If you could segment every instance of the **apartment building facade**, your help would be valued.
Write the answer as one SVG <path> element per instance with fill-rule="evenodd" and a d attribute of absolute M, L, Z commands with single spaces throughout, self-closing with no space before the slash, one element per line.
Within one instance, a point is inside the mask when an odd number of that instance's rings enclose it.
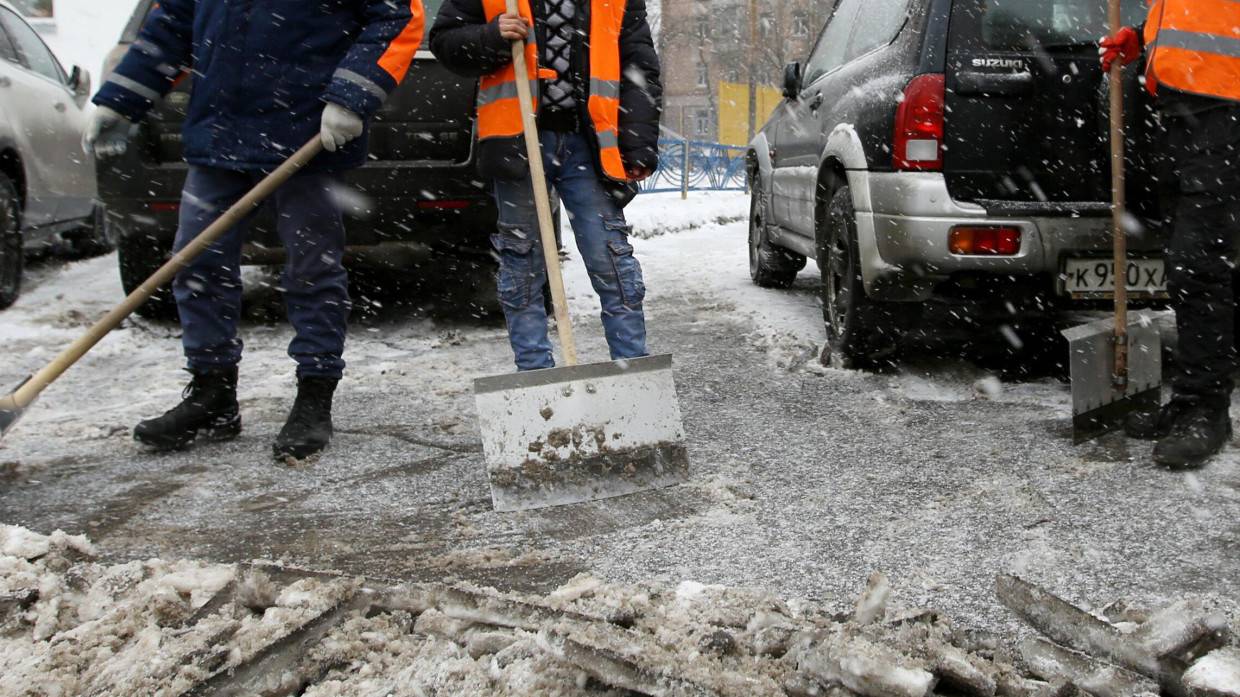
<path fill-rule="evenodd" d="M 663 0 L 658 40 L 663 60 L 665 80 L 665 127 L 694 139 L 741 145 L 748 140 L 750 78 L 757 85 L 758 101 L 755 123 L 760 128 L 777 101 L 785 63 L 805 60 L 828 12 L 830 3 L 807 0 Z M 750 13 L 756 7 L 756 42 L 751 41 Z"/>

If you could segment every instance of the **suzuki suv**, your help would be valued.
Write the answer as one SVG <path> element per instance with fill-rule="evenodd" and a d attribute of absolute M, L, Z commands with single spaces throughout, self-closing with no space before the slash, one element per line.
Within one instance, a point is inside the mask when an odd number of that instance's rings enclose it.
<path fill-rule="evenodd" d="M 865 364 L 894 350 L 927 301 L 971 302 L 997 299 L 1008 314 L 1048 313 L 1055 308 L 1110 298 L 1116 274 L 1110 261 L 1111 240 L 1107 84 L 1098 62 L 1097 40 L 1107 32 L 1107 3 L 1096 0 L 835 0 L 833 12 L 806 61 L 786 67 L 783 100 L 747 152 L 751 187 L 750 268 L 754 282 L 765 287 L 786 287 L 810 257 L 820 266 L 829 356 L 843 364 Z M 1123 274 L 1135 298 L 1165 297 L 1166 278 L 1155 220 L 1159 218 L 1148 164 L 1132 157 L 1129 199 L 1148 226 L 1133 225 L 1132 259 Z M 1133 68 L 1127 71 L 1128 152 L 1141 153 L 1152 113 Z M 1125 21 L 1139 25 L 1145 13 L 1141 2 L 1125 1 Z"/>
<path fill-rule="evenodd" d="M 371 128 L 369 163 L 347 175 L 339 198 L 347 213 L 347 266 L 391 269 L 417 279 L 460 279 L 451 286 L 471 295 L 462 299 L 489 308 L 494 305 L 493 286 L 486 281 L 495 268 L 489 245 L 497 214 L 493 201 L 475 174 L 473 155 L 476 81 L 459 78 L 440 66 L 428 49 L 420 50 L 403 84 L 391 94 Z M 169 257 L 177 227 L 181 191 L 186 174 L 181 147 L 181 131 L 193 80 L 185 78 L 143 122 L 134 144 L 124 156 L 98 162 L 98 193 L 106 208 L 106 222 L 118 248 L 121 279 L 126 292 L 132 291 Z M 282 264 L 283 255 L 270 212 L 265 210 L 254 224 L 244 255 L 245 264 Z M 110 55 L 106 66 L 109 73 L 134 41 L 156 0 L 140 0 L 117 48 Z M 170 317 L 176 312 L 170 291 L 165 289 L 139 311 L 147 317 Z M 427 18 L 434 18 L 441 0 L 423 0 Z"/>

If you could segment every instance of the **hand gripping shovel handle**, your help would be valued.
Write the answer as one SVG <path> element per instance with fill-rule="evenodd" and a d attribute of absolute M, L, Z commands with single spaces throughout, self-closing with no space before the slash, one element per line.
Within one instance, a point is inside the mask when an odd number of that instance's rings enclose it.
<path fill-rule="evenodd" d="M 98 321 L 83 335 L 66 348 L 46 366 L 28 379 L 13 393 L 0 399 L 0 437 L 5 433 L 44 389 L 57 379 L 160 288 L 172 280 L 175 274 L 260 205 L 295 174 L 306 166 L 323 149 L 321 138 L 316 136 L 258 184 L 130 294 L 116 307 Z"/>
<path fill-rule="evenodd" d="M 513 63 L 519 102 L 521 106 L 523 129 L 538 220 L 541 243 L 565 365 L 572 366 L 579 364 L 572 327 L 566 301 L 564 284 L 559 261 L 559 253 L 552 218 L 549 193 L 547 187 L 535 115 L 535 107 L 529 78 L 530 68 L 527 64 L 525 40 L 514 40 L 512 44 Z M 507 14 L 519 14 L 518 0 L 507 0 Z"/>
<path fill-rule="evenodd" d="M 1122 61 L 1117 60 L 1112 63 L 1109 82 L 1110 112 L 1111 169 L 1112 169 L 1114 286 L 1115 325 L 1114 348 L 1115 354 L 1113 380 L 1115 390 L 1123 392 L 1128 388 L 1127 282 L 1127 257 L 1125 224 L 1126 212 L 1125 189 L 1124 126 Z M 1122 24 L 1120 0 L 1109 0 L 1109 21 L 1112 35 L 1118 34 Z"/>

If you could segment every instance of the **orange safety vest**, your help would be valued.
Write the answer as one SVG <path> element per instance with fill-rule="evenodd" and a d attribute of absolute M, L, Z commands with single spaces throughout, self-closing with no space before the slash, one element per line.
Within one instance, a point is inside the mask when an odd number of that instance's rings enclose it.
<path fill-rule="evenodd" d="M 621 84 L 620 38 L 627 0 L 590 0 L 589 64 L 590 70 L 587 108 L 590 125 L 597 139 L 600 163 L 605 176 L 616 181 L 629 181 L 619 149 L 620 88 Z M 477 117 L 479 140 L 521 137 L 523 128 L 514 67 L 510 64 L 497 71 L 481 78 L 477 102 Z M 532 109 L 537 110 L 540 104 L 538 80 L 557 76 L 553 70 L 538 68 L 540 54 L 532 35 L 526 46 L 526 61 L 533 99 Z M 487 20 L 491 21 L 506 12 L 506 0 L 482 0 Z M 519 0 L 520 14 L 533 24 L 533 17 L 529 0 Z"/>
<path fill-rule="evenodd" d="M 1147 63 L 1147 80 L 1153 92 L 1159 84 L 1184 92 L 1240 101 L 1240 3 L 1233 0 L 1155 0 L 1150 8 L 1144 38 L 1149 53 Z"/>

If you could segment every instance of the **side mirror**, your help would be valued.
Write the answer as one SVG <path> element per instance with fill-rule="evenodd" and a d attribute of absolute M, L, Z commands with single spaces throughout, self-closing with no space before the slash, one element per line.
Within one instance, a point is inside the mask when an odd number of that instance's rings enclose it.
<path fill-rule="evenodd" d="M 799 95 L 801 90 L 802 72 L 802 68 L 800 62 L 793 62 L 786 64 L 784 70 L 783 95 L 784 99 L 795 100 Z"/>
<path fill-rule="evenodd" d="M 75 65 L 72 69 L 68 82 L 68 86 L 72 89 L 75 95 L 81 97 L 87 97 L 91 94 L 92 85 L 91 75 L 87 70 Z"/>

